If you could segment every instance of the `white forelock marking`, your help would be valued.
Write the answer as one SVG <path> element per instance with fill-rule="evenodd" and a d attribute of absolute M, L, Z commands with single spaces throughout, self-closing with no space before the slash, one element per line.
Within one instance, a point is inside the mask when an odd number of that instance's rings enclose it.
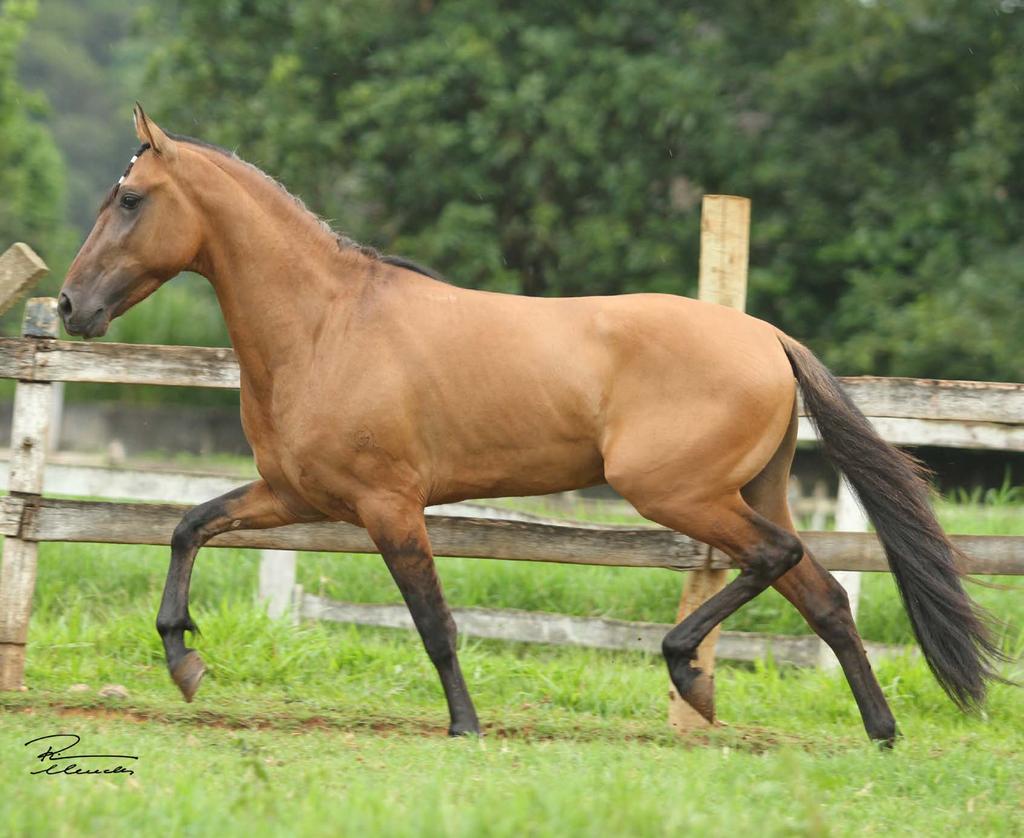
<path fill-rule="evenodd" d="M 125 180 L 132 167 L 133 167 L 139 156 L 138 154 L 132 156 L 127 167 L 125 173 L 118 179 L 117 185 L 120 186 Z"/>

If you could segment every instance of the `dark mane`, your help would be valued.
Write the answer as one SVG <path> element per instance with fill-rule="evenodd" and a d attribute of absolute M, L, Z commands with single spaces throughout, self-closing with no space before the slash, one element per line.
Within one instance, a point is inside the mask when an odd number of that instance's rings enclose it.
<path fill-rule="evenodd" d="M 279 182 L 258 167 L 239 158 L 236 153 L 222 146 L 193 137 L 164 130 L 165 135 L 175 142 L 180 142 L 206 149 L 250 166 L 272 182 L 321 224 L 328 233 L 334 237 L 339 249 L 354 249 L 362 255 L 388 265 L 412 271 L 439 281 L 448 282 L 442 275 L 431 269 L 399 256 L 384 255 L 371 246 L 361 244 L 334 229 L 308 209 L 303 201 L 291 193 Z M 121 182 L 117 182 L 112 188 L 105 198 L 99 210 L 101 212 L 110 204 L 117 192 Z"/>
<path fill-rule="evenodd" d="M 442 282 L 449 282 L 442 275 L 429 268 L 425 267 L 403 257 L 390 255 L 382 255 L 378 254 L 377 257 L 379 261 L 385 264 L 409 270 Z"/>

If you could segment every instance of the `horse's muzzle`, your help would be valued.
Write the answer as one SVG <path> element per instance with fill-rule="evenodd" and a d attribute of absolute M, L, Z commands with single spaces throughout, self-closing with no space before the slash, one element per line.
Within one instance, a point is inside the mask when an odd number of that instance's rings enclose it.
<path fill-rule="evenodd" d="M 66 292 L 61 292 L 58 302 L 58 309 L 66 331 L 70 335 L 88 338 L 99 337 L 105 334 L 109 328 L 110 318 L 106 306 L 93 306 L 76 304 Z"/>

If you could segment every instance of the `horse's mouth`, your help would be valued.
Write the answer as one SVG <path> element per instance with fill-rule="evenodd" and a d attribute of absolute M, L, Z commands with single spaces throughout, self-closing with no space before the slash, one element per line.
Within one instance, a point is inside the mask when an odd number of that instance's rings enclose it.
<path fill-rule="evenodd" d="M 86 339 L 101 337 L 106 334 L 110 324 L 110 318 L 106 309 L 102 308 L 94 312 L 92 316 L 83 323 L 78 321 L 76 317 L 63 318 L 65 331 L 70 335 L 82 337 Z"/>

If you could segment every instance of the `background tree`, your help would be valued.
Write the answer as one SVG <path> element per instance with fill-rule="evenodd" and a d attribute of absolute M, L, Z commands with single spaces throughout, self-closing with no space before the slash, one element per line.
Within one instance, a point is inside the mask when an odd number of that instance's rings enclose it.
<path fill-rule="evenodd" d="M 134 143 L 122 109 L 138 97 L 169 127 L 227 145 L 277 177 L 340 228 L 362 241 L 430 263 L 463 285 L 538 294 L 695 291 L 699 198 L 705 192 L 743 193 L 754 199 L 751 310 L 811 343 L 839 372 L 1020 379 L 1024 347 L 1024 263 L 1019 242 L 1024 176 L 1019 130 L 1024 115 L 1024 11 L 1019 0 L 702 0 L 684 3 L 643 0 L 500 3 L 496 0 L 344 0 L 249 0 L 230 3 L 43 0 L 44 12 L 22 70 L 88 129 L 53 123 L 83 194 L 102 194 Z M 117 325 L 116 335 L 220 343 L 216 317 L 194 316 L 214 304 L 203 285 L 176 282 L 166 293 L 179 296 L 152 323 L 142 308 Z"/>
<path fill-rule="evenodd" d="M 20 49 L 20 74 L 24 87 L 46 97 L 49 106 L 40 117 L 52 133 L 66 162 L 66 218 L 83 235 L 91 228 L 100 199 L 123 169 L 128 157 L 137 145 L 131 125 L 131 106 L 144 71 L 145 59 L 144 42 L 135 36 L 135 22 L 140 4 L 131 0 L 40 0 L 38 13 Z"/>
<path fill-rule="evenodd" d="M 64 171 L 62 158 L 49 133 L 38 119 L 45 106 L 43 98 L 31 95 L 19 84 L 16 73 L 18 49 L 35 11 L 33 0 L 5 0 L 0 6 L 0 251 L 19 239 L 31 243 L 44 259 L 58 261 L 64 258 L 70 244 L 63 221 Z"/>

